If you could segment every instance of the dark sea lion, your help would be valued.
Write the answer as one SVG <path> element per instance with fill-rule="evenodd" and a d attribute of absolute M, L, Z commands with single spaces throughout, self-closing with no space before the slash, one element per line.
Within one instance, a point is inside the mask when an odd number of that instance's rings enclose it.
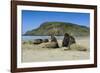
<path fill-rule="evenodd" d="M 44 41 L 41 39 L 35 39 L 33 43 L 34 44 L 40 44 Z"/>
<path fill-rule="evenodd" d="M 44 44 L 45 43 L 50 41 L 47 39 L 43 39 Z"/>
<path fill-rule="evenodd" d="M 62 47 L 68 47 L 70 39 L 70 37 L 68 33 L 65 33 L 64 36 L 64 38 L 62 42 Z"/>
<path fill-rule="evenodd" d="M 68 33 L 65 33 L 64 36 L 64 38 L 62 42 L 62 46 L 65 47 L 71 47 L 69 46 L 73 44 L 76 43 L 75 39 L 72 35 L 71 37 Z"/>

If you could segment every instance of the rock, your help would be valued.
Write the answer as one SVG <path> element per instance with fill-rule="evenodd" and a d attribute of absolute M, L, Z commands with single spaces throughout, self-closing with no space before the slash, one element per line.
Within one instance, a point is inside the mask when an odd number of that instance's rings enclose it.
<path fill-rule="evenodd" d="M 35 39 L 33 43 L 34 44 L 40 44 L 44 41 L 41 39 Z"/>
<path fill-rule="evenodd" d="M 48 39 L 44 39 L 43 42 L 46 43 L 50 41 Z"/>

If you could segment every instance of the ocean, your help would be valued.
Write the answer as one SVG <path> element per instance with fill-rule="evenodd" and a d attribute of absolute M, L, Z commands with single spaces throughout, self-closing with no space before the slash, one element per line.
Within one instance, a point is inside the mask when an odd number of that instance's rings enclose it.
<path fill-rule="evenodd" d="M 52 37 L 48 36 L 22 36 L 22 40 L 25 41 L 32 40 L 30 41 L 37 39 L 50 39 Z M 62 40 L 64 36 L 55 36 L 57 40 Z"/>

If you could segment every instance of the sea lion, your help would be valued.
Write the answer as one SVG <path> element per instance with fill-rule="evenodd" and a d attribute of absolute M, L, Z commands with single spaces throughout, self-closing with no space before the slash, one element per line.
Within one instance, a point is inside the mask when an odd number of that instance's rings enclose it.
<path fill-rule="evenodd" d="M 70 39 L 70 37 L 68 33 L 65 33 L 64 36 L 64 38 L 62 42 L 62 47 L 68 47 Z"/>
<path fill-rule="evenodd" d="M 75 39 L 72 35 L 71 37 L 68 33 L 65 33 L 64 36 L 64 38 L 62 42 L 62 46 L 64 47 L 68 47 L 73 44 L 76 43 Z"/>
<path fill-rule="evenodd" d="M 45 43 L 49 42 L 49 40 L 47 39 L 43 39 L 44 44 Z"/>
<path fill-rule="evenodd" d="M 40 44 L 44 41 L 41 39 L 35 39 L 33 43 L 34 44 Z"/>

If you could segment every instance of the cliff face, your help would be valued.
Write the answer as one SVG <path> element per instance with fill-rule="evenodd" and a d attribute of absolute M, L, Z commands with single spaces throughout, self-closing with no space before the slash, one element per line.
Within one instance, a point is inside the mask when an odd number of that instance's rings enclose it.
<path fill-rule="evenodd" d="M 45 35 L 43 36 L 53 34 L 57 36 L 61 36 L 65 34 L 63 33 L 68 33 L 75 36 L 88 36 L 89 34 L 89 28 L 85 26 L 82 26 L 72 23 L 58 22 L 46 22 L 44 23 L 43 23 L 36 29 L 31 30 L 26 32 L 24 35 L 29 35 L 33 36 L 31 35 L 35 36 L 34 35 L 38 36 L 43 35 L 41 36 Z"/>

